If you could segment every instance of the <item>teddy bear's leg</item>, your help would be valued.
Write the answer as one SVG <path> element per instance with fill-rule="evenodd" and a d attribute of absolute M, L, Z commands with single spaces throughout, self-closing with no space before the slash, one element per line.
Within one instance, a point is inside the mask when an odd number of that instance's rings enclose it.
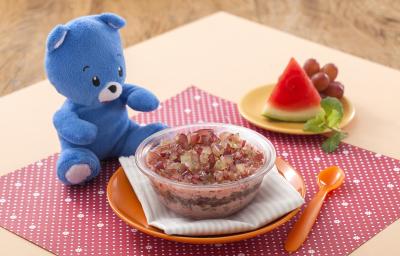
<path fill-rule="evenodd" d="M 132 126 L 132 127 L 127 133 L 127 135 L 123 141 L 120 142 L 124 144 L 119 147 L 121 149 L 117 153 L 118 156 L 129 156 L 134 154 L 139 144 L 146 138 L 152 134 L 165 128 L 167 126 L 161 123 L 153 123 L 145 126 Z"/>
<path fill-rule="evenodd" d="M 96 155 L 91 151 L 87 149 L 83 148 L 67 148 L 62 151 L 58 159 L 57 164 L 57 175 L 60 180 L 64 183 L 68 185 L 79 184 L 84 182 L 90 180 L 98 175 L 100 171 L 100 162 Z"/>

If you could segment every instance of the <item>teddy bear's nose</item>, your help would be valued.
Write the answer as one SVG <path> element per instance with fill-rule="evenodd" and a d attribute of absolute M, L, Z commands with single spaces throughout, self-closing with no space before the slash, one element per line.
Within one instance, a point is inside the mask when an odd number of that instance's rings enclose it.
<path fill-rule="evenodd" d="M 111 101 L 116 99 L 121 95 L 122 91 L 122 85 L 119 83 L 114 81 L 110 81 L 112 82 L 107 83 L 104 88 L 100 91 L 98 98 L 100 102 L 106 102 Z"/>
<path fill-rule="evenodd" d="M 109 88 L 107 89 L 113 93 L 115 93 L 117 91 L 117 87 L 114 85 L 112 85 L 108 87 Z"/>

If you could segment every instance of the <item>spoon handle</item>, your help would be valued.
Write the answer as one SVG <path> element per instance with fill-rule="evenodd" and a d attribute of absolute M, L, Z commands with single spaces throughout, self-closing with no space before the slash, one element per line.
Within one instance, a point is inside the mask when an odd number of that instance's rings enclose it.
<path fill-rule="evenodd" d="M 285 249 L 289 252 L 293 252 L 297 250 L 303 243 L 306 239 L 312 227 L 316 220 L 327 193 L 326 189 L 320 189 L 310 202 L 299 219 L 295 224 L 291 231 L 289 233 L 287 239 L 285 243 Z"/>

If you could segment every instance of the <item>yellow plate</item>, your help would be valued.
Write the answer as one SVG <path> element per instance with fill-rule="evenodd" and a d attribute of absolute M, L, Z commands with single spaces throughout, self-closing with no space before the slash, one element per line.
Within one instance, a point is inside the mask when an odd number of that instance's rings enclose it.
<path fill-rule="evenodd" d="M 129 225 L 149 235 L 173 241 L 195 244 L 203 244 L 228 243 L 251 238 L 268 232 L 284 224 L 297 214 L 300 208 L 297 208 L 271 223 L 258 229 L 252 231 L 240 233 L 224 235 L 200 237 L 187 236 L 171 235 L 166 234 L 160 229 L 148 225 L 141 205 L 122 168 L 119 168 L 110 179 L 107 188 L 107 195 L 108 201 L 112 209 L 117 215 L 120 218 Z M 305 197 L 306 189 L 302 176 L 297 172 L 287 163 L 283 160 L 277 157 L 276 164 L 277 168 L 281 175 L 300 193 L 303 198 Z"/>
<path fill-rule="evenodd" d="M 273 84 L 271 85 L 261 86 L 250 91 L 242 98 L 238 105 L 240 114 L 247 120 L 251 123 L 261 128 L 272 131 L 290 134 L 297 134 L 301 135 L 310 134 L 319 134 L 328 132 L 328 130 L 316 133 L 303 131 L 304 122 L 290 122 L 278 121 L 267 118 L 261 115 L 263 107 L 272 91 L 275 85 Z M 345 96 L 341 100 L 344 110 L 344 115 L 340 125 L 341 128 L 347 125 L 354 118 L 355 112 L 354 106 L 351 103 Z"/>

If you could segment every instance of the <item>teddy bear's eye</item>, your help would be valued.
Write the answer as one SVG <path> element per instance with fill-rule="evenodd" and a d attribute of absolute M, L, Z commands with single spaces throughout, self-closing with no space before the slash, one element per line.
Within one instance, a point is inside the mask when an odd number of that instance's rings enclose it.
<path fill-rule="evenodd" d="M 92 84 L 97 87 L 98 86 L 100 85 L 100 81 L 98 77 L 96 76 L 95 75 L 92 79 Z"/>
<path fill-rule="evenodd" d="M 123 75 L 123 71 L 122 67 L 118 67 L 118 74 L 121 78 Z"/>

